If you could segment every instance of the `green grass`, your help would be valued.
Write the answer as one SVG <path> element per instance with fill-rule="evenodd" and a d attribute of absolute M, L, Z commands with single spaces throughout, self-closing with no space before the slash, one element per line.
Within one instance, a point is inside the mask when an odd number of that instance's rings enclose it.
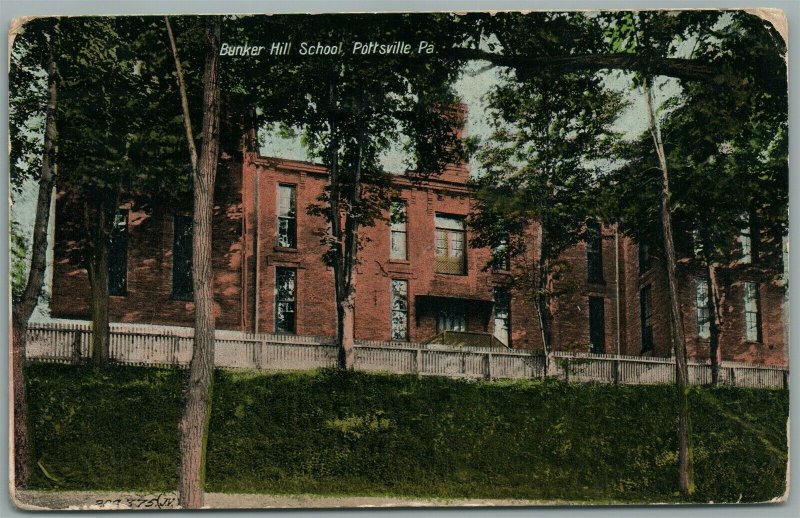
<path fill-rule="evenodd" d="M 512 498 L 608 502 L 677 501 L 676 406 L 674 387 L 583 385 L 554 381 L 474 382 L 437 378 L 328 371 L 268 374 L 216 372 L 207 468 L 207 491 L 233 492 L 392 495 L 449 498 Z M 98 374 L 83 367 L 33 364 L 27 369 L 31 430 L 36 463 L 32 484 L 39 489 L 171 490 L 177 485 L 178 435 L 182 374 L 176 370 L 116 366 Z M 788 391 L 693 388 L 690 397 L 693 451 L 697 489 L 692 501 L 763 501 L 784 494 L 786 469 L 786 424 L 789 402 Z"/>

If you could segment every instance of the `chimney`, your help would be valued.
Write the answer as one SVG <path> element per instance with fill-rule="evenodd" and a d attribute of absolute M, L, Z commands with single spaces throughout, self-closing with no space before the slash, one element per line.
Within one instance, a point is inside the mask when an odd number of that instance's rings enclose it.
<path fill-rule="evenodd" d="M 470 177 L 468 164 L 465 162 L 458 162 L 446 166 L 444 170 L 440 174 L 431 176 L 432 179 L 462 184 L 466 184 Z M 468 110 L 467 104 L 461 103 L 457 103 L 448 108 L 454 116 L 454 124 L 452 131 L 458 139 L 463 139 L 466 135 L 466 125 Z"/>

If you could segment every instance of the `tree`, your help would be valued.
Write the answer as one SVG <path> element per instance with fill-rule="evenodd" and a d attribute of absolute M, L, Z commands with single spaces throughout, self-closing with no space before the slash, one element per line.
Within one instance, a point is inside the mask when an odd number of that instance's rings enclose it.
<path fill-rule="evenodd" d="M 178 198 L 188 187 L 184 155 L 177 155 L 176 122 L 163 114 L 163 100 L 170 91 L 171 82 L 166 82 L 164 60 L 154 56 L 154 41 L 147 39 L 152 33 L 152 19 L 138 17 L 70 18 L 62 32 L 68 31 L 70 46 L 61 57 L 62 99 L 58 111 L 59 131 L 58 149 L 60 204 L 66 217 L 60 227 L 66 238 L 66 252 L 74 262 L 86 268 L 90 287 L 90 309 L 92 325 L 92 363 L 96 368 L 104 366 L 109 354 L 109 294 L 112 287 L 117 295 L 125 294 L 125 284 L 110 286 L 110 252 L 121 217 L 120 206 L 124 202 L 139 208 Z"/>
<path fill-rule="evenodd" d="M 672 139 L 681 142 L 681 129 L 701 138 L 685 140 L 668 152 L 662 134 L 662 123 L 654 105 L 653 88 L 656 71 L 634 76 L 634 85 L 642 87 L 649 124 L 648 137 L 653 147 L 649 153 L 644 145 L 638 144 L 638 152 L 643 153 L 641 163 L 651 169 L 654 164 L 660 173 L 658 193 L 635 194 L 631 197 L 643 203 L 630 205 L 626 212 L 637 211 L 641 214 L 625 221 L 628 228 L 637 228 L 637 233 L 651 225 L 638 226 L 642 221 L 641 215 L 652 214 L 653 201 L 658 200 L 661 244 L 668 279 L 671 333 L 676 364 L 676 384 L 678 399 L 679 484 L 683 495 L 691 495 L 694 489 L 689 440 L 688 397 L 688 373 L 685 332 L 678 300 L 677 261 L 672 223 L 674 214 L 684 201 L 674 198 L 674 166 L 682 163 L 691 174 L 698 176 L 693 169 L 698 155 L 708 158 L 710 145 L 715 155 L 727 143 L 713 139 L 721 134 L 731 135 L 742 120 L 742 107 L 757 100 L 768 117 L 780 117 L 786 112 L 780 101 L 785 91 L 785 68 L 781 67 L 781 45 L 775 46 L 775 30 L 743 13 L 734 13 L 728 21 L 717 16 L 694 13 L 674 15 L 641 12 L 636 14 L 624 13 L 613 30 L 618 34 L 624 33 L 636 52 L 648 56 L 673 56 L 682 45 L 693 44 L 690 54 L 711 60 L 722 55 L 727 67 L 736 62 L 744 76 L 737 82 L 682 84 L 683 91 L 704 92 L 690 104 L 707 103 L 709 92 L 728 96 L 730 104 L 713 115 L 722 119 L 707 127 L 701 115 L 693 119 L 696 128 L 692 132 L 687 125 L 680 126 Z M 733 234 L 731 226 L 731 207 L 741 203 L 735 179 L 732 185 L 724 175 L 715 175 L 714 180 L 721 180 L 718 192 L 709 197 L 701 198 L 707 189 L 687 181 L 683 189 L 696 213 L 686 217 L 697 219 L 699 234 L 712 288 L 710 297 L 712 365 L 716 366 L 717 347 L 720 324 L 719 306 L 721 294 L 715 263 L 719 256 L 714 250 L 729 249 Z M 765 75 L 757 63 L 760 59 L 775 65 L 775 70 Z M 708 211 L 698 210 L 713 201 L 721 202 Z M 675 30 L 678 26 L 684 29 L 680 36 Z M 727 220 L 727 229 L 719 232 Z M 735 167 L 744 170 L 740 162 Z M 642 182 L 634 188 L 641 189 Z"/>
<path fill-rule="evenodd" d="M 679 486 L 685 496 L 693 491 L 688 427 L 686 345 L 678 302 L 675 274 L 675 251 L 672 228 L 673 202 L 671 198 L 669 164 L 661 135 L 660 122 L 656 116 L 651 91 L 653 78 L 663 75 L 690 82 L 724 85 L 737 95 L 746 97 L 760 91 L 770 93 L 772 99 L 779 99 L 786 90 L 785 64 L 780 53 L 780 38 L 772 27 L 746 13 L 725 13 L 721 11 L 688 11 L 679 13 L 657 12 L 622 12 L 593 14 L 589 20 L 581 14 L 559 13 L 549 20 L 548 13 L 515 14 L 487 17 L 477 16 L 474 23 L 478 37 L 473 36 L 471 44 L 452 50 L 453 54 L 470 59 L 483 59 L 495 65 L 510 68 L 521 78 L 547 71 L 565 72 L 611 70 L 635 72 L 636 83 L 644 88 L 652 151 L 660 178 L 660 188 L 654 201 L 661 224 L 661 235 L 669 286 L 672 335 L 676 365 L 676 382 L 679 404 L 678 432 L 679 454 Z M 694 43 L 689 58 L 681 56 L 682 47 Z M 772 108 L 781 111 L 784 107 L 779 103 L 772 103 Z M 643 211 L 652 212 L 653 204 Z M 765 71 L 765 63 L 774 66 Z M 733 27 L 729 32 L 719 29 Z"/>
<path fill-rule="evenodd" d="M 180 466 L 178 490 L 180 505 L 185 508 L 202 508 L 205 473 L 205 463 L 213 386 L 215 321 L 213 309 L 213 276 L 211 255 L 214 190 L 220 145 L 220 92 L 218 63 L 221 20 L 219 16 L 205 17 L 205 60 L 203 82 L 201 145 L 199 155 L 196 148 L 185 78 L 171 26 L 169 17 L 164 18 L 169 38 L 170 49 L 173 54 L 188 149 L 192 165 L 194 182 L 194 203 L 192 241 L 192 273 L 195 314 L 194 346 L 189 372 L 189 379 L 180 424 Z"/>
<path fill-rule="evenodd" d="M 10 74 L 10 87 L 11 165 L 11 184 L 18 190 L 26 178 L 38 178 L 38 193 L 31 249 L 31 260 L 25 285 L 14 293 L 12 309 L 12 363 L 14 482 L 17 487 L 26 487 L 30 473 L 30 450 L 27 423 L 27 404 L 24 373 L 25 349 L 28 323 L 41 294 L 46 266 L 47 232 L 53 186 L 56 178 L 55 163 L 55 143 L 57 136 L 55 117 L 58 95 L 56 55 L 58 47 L 58 22 L 52 19 L 39 19 L 29 22 L 18 37 L 12 54 L 13 64 Z M 37 118 L 43 121 L 44 129 L 41 148 L 26 128 Z M 38 73 L 46 69 L 44 81 L 46 88 L 39 88 Z"/>
<path fill-rule="evenodd" d="M 456 99 L 451 86 L 459 70 L 456 61 L 436 55 L 362 55 L 345 52 L 332 56 L 298 56 L 283 78 L 293 91 L 284 100 L 285 107 L 277 115 L 284 125 L 300 127 L 311 156 L 325 165 L 328 172 L 328 187 L 315 204 L 307 208 L 309 214 L 324 218 L 328 227 L 321 230 L 321 241 L 325 249 L 323 259 L 333 270 L 337 320 L 336 340 L 341 352 L 340 366 L 351 370 L 354 362 L 354 309 L 358 252 L 363 243 L 359 230 L 385 218 L 394 193 L 390 175 L 381 167 L 381 155 L 395 142 L 405 140 L 405 147 L 410 155 L 408 176 L 417 180 L 438 174 L 462 157 L 457 132 L 463 122 L 459 110 L 453 109 Z M 451 18 L 447 15 L 421 15 L 403 14 L 370 18 L 367 24 L 362 15 L 334 16 L 299 16 L 293 20 L 294 32 L 315 33 L 320 41 L 364 42 L 377 41 L 414 41 L 421 36 L 436 49 L 452 43 Z M 266 113 L 265 118 L 276 117 L 275 113 Z"/>
<path fill-rule="evenodd" d="M 515 262 L 510 280 L 515 287 L 532 298 L 537 311 L 543 346 L 548 360 L 552 347 L 552 324 L 555 301 L 575 288 L 564 277 L 569 265 L 559 258 L 563 252 L 583 239 L 602 215 L 591 202 L 597 197 L 598 178 L 603 172 L 597 161 L 607 156 L 618 136 L 609 128 L 622 107 L 620 96 L 603 87 L 601 76 L 593 73 L 571 73 L 562 75 L 545 74 L 529 76 L 506 75 L 505 83 L 494 90 L 488 100 L 493 112 L 494 132 L 477 154 L 485 173 L 475 181 L 478 205 L 469 221 L 475 233 L 471 245 L 499 250 L 510 257 L 522 256 L 524 260 Z M 534 240 L 538 249 L 531 259 L 525 255 L 532 227 L 538 230 Z"/>

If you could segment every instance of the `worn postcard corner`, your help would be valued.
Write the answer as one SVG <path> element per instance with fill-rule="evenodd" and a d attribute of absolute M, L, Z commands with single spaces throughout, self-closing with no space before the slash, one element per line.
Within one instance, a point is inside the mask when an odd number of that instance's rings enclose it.
<path fill-rule="evenodd" d="M 19 509 L 109 510 L 524 506 L 785 503 L 789 492 L 788 160 L 787 19 L 778 9 L 661 10 L 22 17 L 12 21 L 9 40 L 11 362 L 11 499 Z"/>

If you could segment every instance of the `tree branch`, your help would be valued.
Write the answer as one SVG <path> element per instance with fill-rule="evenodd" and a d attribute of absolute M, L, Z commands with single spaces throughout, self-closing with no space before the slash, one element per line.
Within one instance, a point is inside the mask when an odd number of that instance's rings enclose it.
<path fill-rule="evenodd" d="M 168 15 L 164 17 L 170 44 L 171 52 L 175 61 L 176 73 L 176 78 L 180 94 L 183 121 L 189 150 L 193 173 L 197 174 L 198 160 L 197 152 L 194 140 L 192 127 L 189 110 L 189 105 L 185 85 L 183 71 L 181 66 L 173 33 Z"/>
<path fill-rule="evenodd" d="M 635 72 L 646 72 L 653 75 L 662 75 L 690 81 L 707 81 L 731 83 L 738 82 L 738 78 L 719 64 L 713 64 L 697 59 L 673 58 L 663 58 L 659 57 L 645 58 L 639 55 L 626 53 L 573 55 L 567 56 L 539 56 L 503 55 L 476 49 L 453 48 L 442 52 L 453 58 L 465 60 L 484 60 L 499 66 L 532 71 L 557 71 L 562 72 L 595 71 L 607 69 Z"/>

